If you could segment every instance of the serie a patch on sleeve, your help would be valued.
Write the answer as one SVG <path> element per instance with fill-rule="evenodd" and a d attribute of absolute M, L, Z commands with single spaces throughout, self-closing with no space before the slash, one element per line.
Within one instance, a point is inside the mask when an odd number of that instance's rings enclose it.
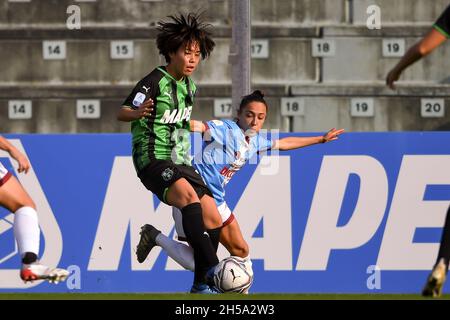
<path fill-rule="evenodd" d="M 132 103 L 133 103 L 133 106 L 138 107 L 145 101 L 145 96 L 146 98 L 145 94 L 144 94 L 140 92 L 137 92 L 135 96 Z"/>
<path fill-rule="evenodd" d="M 220 126 L 223 125 L 223 122 L 219 120 L 212 120 L 212 121 L 216 126 Z"/>

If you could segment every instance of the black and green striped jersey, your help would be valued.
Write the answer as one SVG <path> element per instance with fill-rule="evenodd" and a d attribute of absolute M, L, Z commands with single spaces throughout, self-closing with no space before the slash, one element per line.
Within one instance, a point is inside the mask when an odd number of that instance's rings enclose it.
<path fill-rule="evenodd" d="M 445 36 L 450 39 L 450 6 L 448 6 L 438 19 L 434 25 L 434 28 L 440 32 Z"/>
<path fill-rule="evenodd" d="M 154 109 L 150 116 L 138 120 L 132 121 L 131 126 L 134 165 L 138 173 L 153 160 L 170 160 L 177 164 L 184 164 L 191 165 L 190 148 L 190 120 L 196 87 L 194 83 L 188 76 L 178 82 L 166 71 L 165 67 L 158 67 L 137 83 L 130 95 L 124 101 L 123 105 L 132 108 L 136 108 L 143 102 L 151 98 L 154 103 Z"/>

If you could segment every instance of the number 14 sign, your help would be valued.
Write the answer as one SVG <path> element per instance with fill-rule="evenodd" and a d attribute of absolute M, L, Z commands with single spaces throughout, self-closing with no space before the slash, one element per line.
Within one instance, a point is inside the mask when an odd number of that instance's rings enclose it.
<path fill-rule="evenodd" d="M 32 117 L 32 101 L 30 100 L 10 100 L 8 103 L 8 115 L 9 119 L 31 119 Z"/>

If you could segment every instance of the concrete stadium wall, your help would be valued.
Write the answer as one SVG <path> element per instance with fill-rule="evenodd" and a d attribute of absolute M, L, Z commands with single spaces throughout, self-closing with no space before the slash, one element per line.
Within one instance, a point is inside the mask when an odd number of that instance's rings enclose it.
<path fill-rule="evenodd" d="M 66 41 L 67 56 L 65 60 L 44 60 L 42 56 L 42 41 L 35 40 L 29 41 L 2 41 L 2 58 L 0 62 L 0 82 L 30 82 L 57 83 L 68 82 L 131 83 L 135 83 L 151 71 L 156 66 L 165 64 L 164 60 L 159 56 L 154 40 L 139 40 L 134 40 L 134 59 L 122 60 L 111 60 L 110 55 L 110 42 L 103 40 L 70 40 Z M 268 59 L 256 59 L 252 60 L 253 81 L 264 83 L 279 83 L 309 81 L 315 81 L 316 75 L 315 58 L 310 56 L 311 48 L 309 39 L 270 39 L 270 55 Z M 217 39 L 215 49 L 210 58 L 202 62 L 193 78 L 200 83 L 231 83 L 231 71 L 228 59 L 230 39 Z"/>
<path fill-rule="evenodd" d="M 101 99 L 101 117 L 98 119 L 77 119 L 76 114 L 76 99 L 50 99 L 40 98 L 32 101 L 32 119 L 22 119 L 12 120 L 8 119 L 8 100 L 4 99 L 0 99 L 0 114 L 1 132 L 22 133 L 56 133 L 60 132 L 71 133 L 112 132 L 130 132 L 130 124 L 117 121 L 116 116 L 117 111 L 123 101 L 119 99 Z M 213 106 L 215 101 L 211 98 L 200 98 L 196 100 L 196 104 L 191 119 L 209 120 L 214 119 Z M 282 124 L 279 108 L 279 99 L 273 98 L 268 98 L 267 101 L 270 106 L 270 111 L 264 127 L 265 129 L 274 128 L 279 128 Z"/>
<path fill-rule="evenodd" d="M 376 5 L 381 9 L 381 13 L 383 24 L 430 24 L 438 19 L 437 18 L 450 3 L 446 0 L 394 0 L 353 0 L 353 20 L 355 24 L 366 24 L 367 16 L 367 8 L 372 5 Z"/>
<path fill-rule="evenodd" d="M 335 40 L 337 53 L 335 57 L 331 58 L 323 58 L 323 62 L 322 69 L 324 82 L 331 81 L 359 81 L 363 82 L 376 81 L 384 81 L 388 72 L 396 65 L 400 58 L 391 58 L 383 57 L 382 52 L 382 42 L 383 38 L 373 37 L 374 38 L 350 37 L 330 38 L 326 38 Z M 450 74 L 447 68 L 442 67 L 448 64 L 450 53 L 450 43 L 446 43 L 435 50 L 432 55 L 426 57 L 406 70 L 402 76 L 400 81 L 409 82 L 414 81 L 419 82 L 450 83 Z M 406 48 L 413 46 L 421 38 L 405 38 Z"/>
<path fill-rule="evenodd" d="M 67 58 L 63 60 L 44 60 L 42 56 L 42 41 L 37 40 L 27 41 L 2 40 L 2 59 L 0 59 L 0 82 L 31 82 L 56 83 L 69 82 L 128 83 L 134 83 L 151 71 L 155 66 L 165 64 L 159 55 L 153 40 L 134 39 L 134 59 L 114 60 L 110 58 L 110 42 L 106 40 L 67 40 Z M 398 62 L 400 58 L 387 58 L 382 56 L 382 37 L 359 37 L 349 36 L 337 37 L 327 36 L 326 39 L 336 41 L 336 56 L 323 58 L 320 67 L 323 82 L 345 81 L 358 81 L 362 82 L 383 81 L 388 71 Z M 293 84 L 318 80 L 317 59 L 311 56 L 311 38 L 273 38 L 269 40 L 269 59 L 252 59 L 252 80 L 256 83 L 278 83 Z M 430 55 L 408 69 L 402 76 L 401 81 L 414 82 L 450 83 L 450 76 L 447 69 L 441 67 L 447 64 L 450 53 L 450 43 L 446 43 Z M 230 83 L 230 67 L 228 59 L 230 39 L 218 38 L 216 48 L 210 58 L 202 62 L 193 78 L 199 83 Z M 420 38 L 405 38 L 407 48 L 417 42 Z"/>
<path fill-rule="evenodd" d="M 10 2 L 6 0 L 0 0 L 0 20 L 2 24 L 64 24 L 67 19 L 66 8 L 74 3 L 81 8 L 82 21 L 87 24 L 123 24 L 127 25 L 140 24 L 153 25 L 163 17 L 175 12 L 206 11 L 206 16 L 212 24 L 228 24 L 230 20 L 230 4 L 228 0 L 166 0 L 162 1 L 122 0 L 116 0 L 85 2 L 78 2 L 71 0 L 30 0 L 30 2 Z M 433 22 L 448 4 L 447 0 L 398 0 L 394 1 L 384 0 L 252 0 L 251 4 L 253 24 L 270 24 L 297 25 L 306 24 L 313 25 L 336 24 L 344 23 L 347 19 L 351 19 L 355 24 L 365 24 L 368 15 L 366 11 L 370 5 L 376 5 L 380 7 L 383 21 L 388 24 L 396 24 L 427 23 Z M 346 12 L 346 5 L 353 9 Z"/>
<path fill-rule="evenodd" d="M 293 131 L 306 131 L 323 132 L 332 128 L 345 128 L 348 132 L 369 131 L 420 131 L 450 129 L 448 118 L 422 118 L 420 114 L 421 107 L 420 98 L 408 97 L 382 97 L 376 98 L 374 102 L 375 108 L 374 116 L 366 118 L 365 117 L 357 118 L 351 116 L 350 111 L 350 97 L 335 97 L 305 97 L 305 113 L 303 117 L 297 117 L 293 118 Z M 450 104 L 450 98 L 445 99 L 447 106 Z M 449 107 L 445 112 L 449 113 Z"/>
<path fill-rule="evenodd" d="M 0 0 L 0 18 L 2 23 L 13 24 L 64 24 L 68 16 L 66 12 L 67 7 L 74 4 L 80 7 L 82 15 L 82 22 L 88 25 L 96 24 L 111 25 L 128 25 L 139 24 L 154 25 L 163 17 L 178 12 L 198 12 L 205 11 L 205 16 L 211 24 L 230 24 L 230 2 L 226 0 L 159 0 L 154 1 L 130 0 L 126 1 L 120 0 L 97 1 L 91 2 L 78 2 L 71 0 L 32 0 L 28 2 L 8 2 L 8 0 Z M 345 0 L 252 0 L 251 5 L 253 24 L 288 24 L 292 25 L 305 24 L 317 25 L 322 23 L 333 24 L 345 22 Z"/>
<path fill-rule="evenodd" d="M 175 12 L 206 10 L 206 19 L 212 23 L 216 47 L 211 57 L 202 63 L 194 76 L 199 88 L 196 109 L 193 116 L 203 121 L 214 117 L 213 109 L 214 99 L 231 97 L 231 69 L 228 59 L 231 37 L 230 3 L 226 0 L 188 0 L 144 1 L 140 0 L 80 2 L 65 0 L 34 0 L 18 3 L 0 0 L 0 110 L 1 132 L 127 132 L 129 127 L 116 122 L 115 110 L 138 81 L 155 67 L 165 63 L 155 47 L 156 21 Z M 350 130 L 436 130 L 446 128 L 448 113 L 441 118 L 421 118 L 417 105 L 422 97 L 441 97 L 448 103 L 450 96 L 450 75 L 447 68 L 450 55 L 450 44 L 446 44 L 407 70 L 400 79 L 397 91 L 388 91 L 384 86 L 386 73 L 401 59 L 382 57 L 382 39 L 405 39 L 406 50 L 428 32 L 433 22 L 446 6 L 449 1 L 409 0 L 390 1 L 384 0 L 252 0 L 252 35 L 254 39 L 267 39 L 269 44 L 269 57 L 265 59 L 252 59 L 252 85 L 254 89 L 264 89 L 271 106 L 266 128 L 323 131 L 332 126 L 344 127 Z M 361 88 L 365 88 L 362 96 L 375 98 L 375 115 L 370 118 L 353 118 L 349 115 L 348 100 L 361 95 Z M 101 103 L 101 118 L 93 120 L 75 119 L 75 99 L 99 99 Z M 33 118 L 29 120 L 8 120 L 7 102 L 11 99 L 30 99 L 33 103 Z M 305 115 L 288 120 L 280 115 L 280 98 L 299 95 L 305 102 Z M 67 56 L 65 60 L 43 60 L 42 45 L 44 40 L 65 40 L 67 45 Z M 110 59 L 110 40 L 134 40 L 134 58 L 123 60 Z M 334 40 L 336 47 L 335 57 L 312 58 L 312 39 Z M 381 8 L 382 30 L 370 30 L 365 27 L 368 5 L 377 4 Z M 82 30 L 69 30 L 64 26 L 67 18 L 66 8 L 72 4 L 80 5 Z"/>

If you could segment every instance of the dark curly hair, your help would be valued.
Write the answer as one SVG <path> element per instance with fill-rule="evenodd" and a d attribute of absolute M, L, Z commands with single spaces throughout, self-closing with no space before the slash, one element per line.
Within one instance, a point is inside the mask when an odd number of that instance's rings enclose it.
<path fill-rule="evenodd" d="M 169 54 L 177 52 L 182 45 L 187 45 L 188 47 L 193 43 L 198 43 L 202 58 L 203 59 L 207 58 L 213 50 L 215 43 L 211 38 L 211 34 L 207 29 L 212 25 L 202 22 L 201 18 L 202 14 L 189 13 L 187 16 L 182 14 L 168 16 L 171 20 L 167 22 L 159 21 L 157 29 L 159 32 L 156 39 L 157 46 L 160 54 L 164 56 L 167 63 L 170 63 L 170 58 Z"/>

